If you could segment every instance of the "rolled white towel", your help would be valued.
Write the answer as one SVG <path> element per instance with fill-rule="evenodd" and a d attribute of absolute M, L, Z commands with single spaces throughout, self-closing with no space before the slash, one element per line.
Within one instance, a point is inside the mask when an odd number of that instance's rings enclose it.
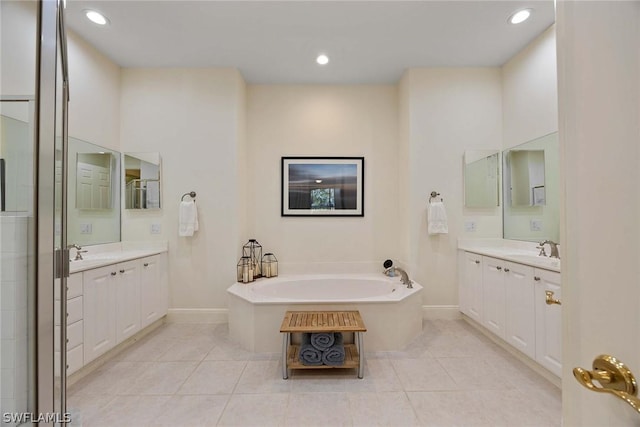
<path fill-rule="evenodd" d="M 448 233 L 448 223 L 446 211 L 444 205 L 443 201 L 435 201 L 428 204 L 428 219 L 428 234 L 432 235 L 435 234 L 444 234 Z"/>
<path fill-rule="evenodd" d="M 197 210 L 195 202 L 192 200 L 187 201 L 183 201 L 180 203 L 179 214 L 179 236 L 186 237 L 193 236 L 198 229 L 199 228 Z"/>

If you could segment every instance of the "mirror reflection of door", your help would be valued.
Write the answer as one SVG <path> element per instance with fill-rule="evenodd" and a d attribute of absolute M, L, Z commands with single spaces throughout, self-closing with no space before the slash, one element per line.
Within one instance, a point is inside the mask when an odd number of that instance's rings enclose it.
<path fill-rule="evenodd" d="M 160 164 L 160 157 L 159 153 L 125 153 L 124 158 L 125 180 L 125 209 L 157 209 L 161 207 Z"/>
<path fill-rule="evenodd" d="M 76 208 L 81 209 L 108 209 L 112 207 L 111 200 L 111 181 L 112 155 L 109 153 L 78 153 L 77 157 Z"/>

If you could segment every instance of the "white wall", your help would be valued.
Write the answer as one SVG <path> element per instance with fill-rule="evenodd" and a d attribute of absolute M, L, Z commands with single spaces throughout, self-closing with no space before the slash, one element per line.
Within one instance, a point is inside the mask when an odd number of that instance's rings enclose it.
<path fill-rule="evenodd" d="M 558 104 L 555 26 L 551 26 L 502 67 L 503 92 L 503 150 L 546 136 L 558 130 Z M 509 236 L 516 236 L 520 239 L 549 239 L 558 240 L 557 234 L 559 219 L 559 151 L 545 150 L 547 205 L 541 207 L 523 208 L 506 208 L 508 218 Z M 542 231 L 533 231 L 530 224 L 531 220 L 542 221 Z"/>
<path fill-rule="evenodd" d="M 226 308 L 226 288 L 235 281 L 235 267 L 241 244 L 246 237 L 240 230 L 243 222 L 244 187 L 242 162 L 243 136 L 244 82 L 238 71 L 231 69 L 123 69 L 121 96 L 121 148 L 123 152 L 160 152 L 162 159 L 162 209 L 158 211 L 143 211 L 125 210 L 123 214 L 123 240 L 139 240 L 160 239 L 169 241 L 170 308 Z M 178 237 L 178 208 L 181 196 L 192 190 L 197 192 L 197 203 L 200 229 L 194 237 Z M 150 235 L 152 223 L 161 224 L 161 234 Z"/>
<path fill-rule="evenodd" d="M 0 95 L 14 95 L 35 97 L 36 61 L 36 52 L 37 6 L 35 1 L 1 1 L 0 6 Z"/>
<path fill-rule="evenodd" d="M 501 237 L 501 218 L 499 209 L 471 209 L 463 207 L 463 153 L 469 149 L 499 149 L 502 145 L 502 112 L 501 73 L 499 68 L 439 69 L 412 69 L 406 72 L 401 83 L 403 96 L 401 109 L 408 109 L 402 115 L 405 119 L 408 114 L 408 164 L 400 166 L 408 168 L 408 203 L 403 207 L 408 225 L 409 247 L 407 251 L 409 266 L 414 279 L 426 287 L 422 296 L 424 305 L 457 305 L 457 259 L 456 254 L 458 237 Z M 426 209 L 430 191 L 440 192 L 446 206 L 449 223 L 449 234 L 431 236 L 427 235 Z M 464 221 L 476 221 L 476 233 L 464 232 Z"/>
<path fill-rule="evenodd" d="M 398 174 L 398 102 L 396 86 L 267 86 L 248 86 L 248 105 L 249 227 L 245 239 L 256 238 L 266 251 L 274 252 L 282 266 L 282 272 L 292 271 L 292 264 L 307 263 L 362 263 L 380 268 L 385 258 L 397 258 L 402 237 L 398 232 L 399 221 Z M 282 156 L 365 156 L 364 217 L 281 217 L 281 160 Z"/>
<path fill-rule="evenodd" d="M 503 130 L 502 140 L 504 149 L 512 147 L 557 131 L 558 127 L 556 51 L 556 45 L 555 26 L 551 26 L 524 49 L 506 63 L 502 68 L 503 94 L 502 98 Z"/>
<path fill-rule="evenodd" d="M 100 53 L 71 31 L 68 31 L 69 81 L 70 94 L 69 111 L 69 136 L 77 138 L 104 147 L 118 151 L 120 150 L 120 67 Z"/>

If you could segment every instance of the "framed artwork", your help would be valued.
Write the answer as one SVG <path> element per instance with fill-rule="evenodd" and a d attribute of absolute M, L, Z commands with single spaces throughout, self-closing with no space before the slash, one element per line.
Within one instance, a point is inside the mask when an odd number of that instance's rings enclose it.
<path fill-rule="evenodd" d="M 281 216 L 364 216 L 364 157 L 281 157 Z"/>

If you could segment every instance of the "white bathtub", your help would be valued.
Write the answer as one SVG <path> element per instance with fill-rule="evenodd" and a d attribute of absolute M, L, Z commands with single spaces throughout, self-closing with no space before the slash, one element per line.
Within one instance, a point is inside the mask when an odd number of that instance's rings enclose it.
<path fill-rule="evenodd" d="M 259 352 L 276 352 L 280 351 L 281 339 L 279 330 L 284 314 L 287 310 L 359 310 L 367 327 L 365 338 L 365 351 L 381 351 L 400 350 L 422 331 L 422 314 L 420 292 L 422 288 L 419 284 L 413 283 L 413 289 L 409 289 L 399 281 L 399 277 L 389 278 L 381 274 L 344 275 L 310 275 L 282 276 L 267 279 L 263 278 L 249 284 L 236 283 L 228 289 L 229 323 L 230 337 L 249 350 Z"/>

